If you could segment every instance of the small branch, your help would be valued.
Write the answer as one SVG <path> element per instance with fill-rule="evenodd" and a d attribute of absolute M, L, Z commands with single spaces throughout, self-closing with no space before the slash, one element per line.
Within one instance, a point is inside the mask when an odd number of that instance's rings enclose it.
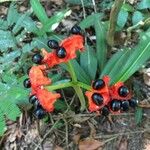
<path fill-rule="evenodd" d="M 118 15 L 123 4 L 124 0 L 115 0 L 115 1 L 110 13 L 110 20 L 109 27 L 107 35 L 107 39 L 108 45 L 113 46 L 114 44 L 114 38 L 116 26 L 117 21 L 118 17 Z"/>
<path fill-rule="evenodd" d="M 144 26 L 149 26 L 150 24 L 150 18 L 147 18 L 145 21 L 141 21 L 134 25 L 128 28 L 127 29 L 127 37 L 125 43 L 126 46 L 128 41 L 131 37 L 131 32 L 136 29 L 138 29 Z"/>
<path fill-rule="evenodd" d="M 86 13 L 84 5 L 84 1 L 82 0 L 81 1 L 83 12 L 83 16 L 85 20 L 86 17 Z"/>

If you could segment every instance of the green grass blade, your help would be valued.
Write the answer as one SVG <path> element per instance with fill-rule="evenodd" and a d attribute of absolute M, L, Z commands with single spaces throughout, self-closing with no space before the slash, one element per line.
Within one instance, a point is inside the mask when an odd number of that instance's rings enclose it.
<path fill-rule="evenodd" d="M 89 28 L 89 27 L 94 25 L 95 21 L 95 18 L 102 18 L 102 14 L 100 13 L 95 13 L 97 14 L 93 14 L 88 16 L 83 20 L 79 23 L 81 24 L 79 24 L 82 29 Z"/>
<path fill-rule="evenodd" d="M 124 69 L 122 69 L 122 70 L 119 77 L 116 78 L 116 81 L 125 81 L 134 73 L 150 58 L 150 32 L 146 32 L 148 33 L 144 33 L 141 35 L 139 44 L 131 51 L 133 51 L 129 58 L 127 60 L 125 66 L 124 64 Z"/>
<path fill-rule="evenodd" d="M 81 66 L 90 77 L 93 81 L 95 78 L 96 73 L 97 69 L 97 61 L 95 52 L 93 48 L 87 45 L 86 44 L 86 48 L 85 52 L 81 53 L 80 58 L 80 64 Z"/>
<path fill-rule="evenodd" d="M 43 23 L 41 24 L 45 24 L 47 22 L 48 18 L 46 13 L 44 9 L 39 0 L 30 0 L 30 3 L 33 10 L 38 19 Z"/>
<path fill-rule="evenodd" d="M 98 61 L 98 63 L 100 70 L 98 71 L 102 71 L 106 62 L 107 51 L 106 42 L 106 38 L 105 40 L 106 34 L 106 33 L 105 29 L 103 25 L 100 21 L 99 17 L 96 16 L 95 18 L 95 22 L 94 26 L 96 34 L 96 53 Z"/>

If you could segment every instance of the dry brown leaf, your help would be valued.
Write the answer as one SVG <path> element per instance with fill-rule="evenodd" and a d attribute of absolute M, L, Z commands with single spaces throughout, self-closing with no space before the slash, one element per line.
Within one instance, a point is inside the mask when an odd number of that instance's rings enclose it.
<path fill-rule="evenodd" d="M 127 139 L 122 139 L 118 147 L 118 150 L 127 150 L 128 148 L 127 149 L 128 144 Z"/>
<path fill-rule="evenodd" d="M 150 86 L 150 68 L 146 68 L 148 69 L 144 69 L 142 70 L 143 74 L 144 83 L 149 86 Z"/>
<path fill-rule="evenodd" d="M 144 150 L 150 150 L 150 140 L 147 140 L 146 143 L 145 147 L 144 145 Z"/>
<path fill-rule="evenodd" d="M 59 146 L 57 146 L 53 149 L 56 150 L 65 150 Z"/>
<path fill-rule="evenodd" d="M 96 150 L 101 147 L 103 144 L 103 143 L 97 140 L 91 139 L 86 139 L 84 140 L 79 142 L 79 150 Z M 99 149 L 99 150 L 100 150 L 101 149 Z"/>

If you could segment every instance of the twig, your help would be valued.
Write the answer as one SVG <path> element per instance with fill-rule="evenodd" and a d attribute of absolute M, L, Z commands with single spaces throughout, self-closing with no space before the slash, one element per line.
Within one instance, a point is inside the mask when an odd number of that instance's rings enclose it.
<path fill-rule="evenodd" d="M 141 21 L 134 25 L 128 28 L 127 29 L 127 37 L 125 43 L 126 46 L 127 44 L 127 43 L 131 36 L 131 32 L 136 29 L 138 29 L 146 25 L 147 26 L 149 26 L 150 24 L 150 18 L 146 19 L 145 21 Z"/>
<path fill-rule="evenodd" d="M 38 149 L 42 143 L 47 137 L 54 129 L 56 125 L 60 120 L 61 119 L 57 120 L 48 132 L 44 135 L 42 141 L 41 139 L 39 143 L 34 150 L 38 150 Z"/>
<path fill-rule="evenodd" d="M 81 0 L 82 7 L 83 11 L 83 16 L 85 20 L 86 17 L 86 13 L 83 0 Z"/>
<path fill-rule="evenodd" d="M 93 5 L 94 9 L 94 12 L 97 13 L 96 7 L 95 0 L 92 0 Z"/>
<path fill-rule="evenodd" d="M 110 20 L 109 27 L 107 35 L 107 39 L 108 45 L 112 47 L 114 44 L 114 38 L 116 25 L 118 17 L 119 12 L 123 4 L 124 0 L 115 0 L 115 1 L 110 13 Z"/>
<path fill-rule="evenodd" d="M 129 135 L 139 133 L 143 133 L 149 131 L 150 131 L 150 129 L 146 129 L 144 130 L 145 129 L 142 130 L 138 131 L 140 130 L 136 131 L 126 132 L 120 133 L 109 135 L 105 135 L 101 136 L 103 135 L 98 135 L 93 138 L 97 139 L 101 139 L 106 138 L 116 137 L 117 139 L 118 136 Z"/>

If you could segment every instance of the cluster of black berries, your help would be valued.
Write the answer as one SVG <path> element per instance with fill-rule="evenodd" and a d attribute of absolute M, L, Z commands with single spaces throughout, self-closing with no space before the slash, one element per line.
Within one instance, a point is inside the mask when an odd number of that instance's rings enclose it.
<path fill-rule="evenodd" d="M 110 92 L 112 93 L 108 95 L 110 97 L 107 99 L 103 99 L 106 98 L 106 95 L 104 96 L 100 93 L 102 92 L 94 92 L 91 97 L 94 104 L 95 104 L 95 108 L 98 106 L 101 107 L 102 105 L 102 108 L 100 110 L 102 115 L 107 116 L 110 112 L 112 113 L 116 113 L 125 112 L 129 110 L 129 107 L 134 108 L 138 105 L 138 99 L 137 99 L 133 97 L 130 99 L 124 99 L 129 96 L 129 91 L 127 87 L 123 85 L 119 87 L 117 93 Z M 93 89 L 98 91 L 103 89 L 106 85 L 104 80 L 102 79 L 98 79 L 93 82 L 92 87 Z M 111 99 L 111 97 L 114 97 L 113 94 L 115 94 L 117 98 L 118 96 L 123 98 L 121 99 Z M 108 89 L 111 90 L 111 89 L 112 88 Z M 94 106 L 93 107 L 90 108 L 93 108 Z"/>

